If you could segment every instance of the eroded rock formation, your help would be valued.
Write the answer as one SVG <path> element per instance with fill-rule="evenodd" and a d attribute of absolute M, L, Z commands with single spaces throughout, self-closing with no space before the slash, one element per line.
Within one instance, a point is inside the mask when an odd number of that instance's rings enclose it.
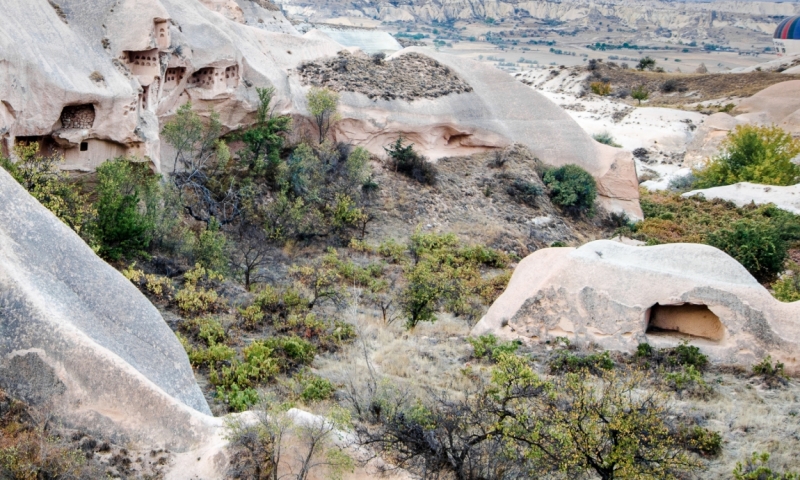
<path fill-rule="evenodd" d="M 0 170 L 0 252 L 0 387 L 25 401 L 51 411 L 67 424 L 123 442 L 163 446 L 177 452 L 186 452 L 210 440 L 221 423 L 210 416 L 210 410 L 195 379 L 185 351 L 153 305 L 122 275 L 99 258 L 74 232 L 34 199 L 4 171 Z"/>
<path fill-rule="evenodd" d="M 344 48 L 318 29 L 300 35 L 278 11 L 249 0 L 101 0 L 89 3 L 79 0 L 8 2 L 0 45 L 6 68 L 0 69 L 0 135 L 6 153 L 18 142 L 38 141 L 45 153 L 61 152 L 67 160 L 63 168 L 90 171 L 107 159 L 126 154 L 151 161 L 154 170 L 168 170 L 173 165 L 170 147 L 159 141 L 160 126 L 188 101 L 204 116 L 212 109 L 219 113 L 226 132 L 239 129 L 251 123 L 258 99 L 256 87 L 276 88 L 275 112 L 295 116 L 300 133 L 310 128 L 305 94 L 311 86 L 304 85 L 296 67 L 315 60 L 322 66 L 345 58 L 336 54 Z M 546 164 L 578 163 L 598 178 L 601 202 L 608 210 L 624 210 L 631 218 L 640 218 L 637 182 L 631 156 L 597 144 L 557 106 L 492 67 L 416 47 L 396 53 L 385 62 L 407 69 L 407 82 L 391 89 L 403 92 L 395 97 L 371 90 L 374 82 L 368 78 L 361 87 L 349 75 L 332 82 L 342 89 L 341 121 L 335 131 L 336 138 L 365 146 L 377 154 L 384 154 L 383 147 L 402 134 L 432 159 L 505 147 L 513 143 L 524 143 Z M 377 79 L 388 82 L 396 79 L 391 75 Z"/>
<path fill-rule="evenodd" d="M 593 342 L 607 349 L 635 352 L 639 343 L 646 342 L 659 347 L 674 346 L 686 339 L 716 362 L 750 365 L 761 360 L 768 354 L 786 364 L 787 369 L 797 371 L 800 367 L 800 303 L 780 303 L 735 260 L 713 247 L 695 244 L 674 244 L 645 247 L 630 246 L 610 241 L 595 241 L 577 248 L 554 248 L 539 250 L 522 261 L 515 271 L 507 288 L 472 331 L 473 335 L 492 333 L 506 339 L 520 339 L 527 342 L 543 342 L 561 336 L 579 343 Z"/>

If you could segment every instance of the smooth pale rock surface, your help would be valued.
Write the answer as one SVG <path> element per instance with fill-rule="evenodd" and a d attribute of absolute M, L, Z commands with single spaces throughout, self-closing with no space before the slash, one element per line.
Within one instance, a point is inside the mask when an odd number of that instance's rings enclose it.
<path fill-rule="evenodd" d="M 2 169 L 0 169 L 0 260 L 0 387 L 33 403 L 51 408 L 68 424 L 124 441 L 147 445 L 161 445 L 178 452 L 190 450 L 209 439 L 221 422 L 210 416 L 210 410 L 195 379 L 185 351 L 153 305 L 122 275 L 103 261 L 71 230 L 35 200 Z"/>
<path fill-rule="evenodd" d="M 582 344 L 593 342 L 607 349 L 634 352 L 639 343 L 646 342 L 658 347 L 675 346 L 685 339 L 697 346 L 715 362 L 751 365 L 769 355 L 786 364 L 787 370 L 800 371 L 800 303 L 780 303 L 737 262 L 720 250 L 700 244 L 674 244 L 644 247 L 603 240 L 589 243 L 577 248 L 550 248 L 540 250 L 525 258 L 517 267 L 507 288 L 472 331 L 474 336 L 492 333 L 503 339 L 520 339 L 527 342 L 543 342 L 561 336 Z M 661 330 L 648 332 L 648 326 L 658 326 Z"/>
<path fill-rule="evenodd" d="M 800 134 L 800 80 L 793 80 L 772 85 L 749 98 L 742 100 L 737 107 L 737 111 L 742 112 L 736 119 L 744 122 L 767 125 L 775 124 L 793 134 Z"/>
<path fill-rule="evenodd" d="M 316 27 L 334 41 L 346 47 L 357 47 L 366 53 L 371 54 L 382 52 L 387 53 L 391 53 L 404 49 L 394 37 L 387 32 L 373 29 L 352 28 L 333 26 L 320 25 Z"/>
<path fill-rule="evenodd" d="M 732 202 L 740 207 L 752 203 L 759 205 L 773 203 L 779 208 L 800 216 L 800 185 L 786 186 L 777 186 L 757 184 L 745 182 L 724 186 L 694 190 L 683 194 L 682 197 L 702 196 L 709 200 L 718 199 Z"/>

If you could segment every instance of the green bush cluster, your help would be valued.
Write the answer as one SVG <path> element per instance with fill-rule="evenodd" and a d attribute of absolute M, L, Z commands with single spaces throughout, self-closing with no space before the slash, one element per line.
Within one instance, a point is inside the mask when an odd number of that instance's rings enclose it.
<path fill-rule="evenodd" d="M 696 179 L 695 188 L 707 188 L 741 182 L 748 182 L 772 185 L 792 185 L 800 182 L 800 166 L 793 164 L 791 160 L 800 154 L 800 140 L 794 138 L 787 132 L 776 126 L 741 125 L 735 128 L 724 141 L 721 154 L 713 158 L 701 169 L 694 170 Z"/>
<path fill-rule="evenodd" d="M 512 354 L 516 352 L 521 345 L 521 341 L 517 340 L 505 342 L 500 342 L 494 334 L 488 334 L 477 337 L 470 337 L 466 339 L 473 346 L 473 356 L 478 359 L 489 358 L 493 360 L 498 359 L 501 355 Z"/>
<path fill-rule="evenodd" d="M 154 232 L 156 212 L 159 207 L 159 180 L 144 163 L 137 163 L 121 157 L 101 164 L 96 171 L 97 184 L 95 191 L 97 198 L 95 205 L 97 216 L 94 225 L 94 236 L 100 246 L 99 253 L 106 258 L 116 260 L 124 256 L 128 257 L 146 251 L 149 247 Z"/>
<path fill-rule="evenodd" d="M 597 195 L 596 183 L 593 177 L 584 169 L 576 165 L 566 165 L 561 167 L 548 169 L 545 173 L 543 179 L 544 183 L 549 189 L 549 195 L 553 203 L 574 214 L 585 213 L 591 215 L 594 211 L 594 205 Z"/>
<path fill-rule="evenodd" d="M 709 363 L 708 356 L 702 353 L 699 348 L 685 341 L 675 347 L 659 349 L 654 349 L 651 345 L 644 343 L 638 345 L 636 356 L 645 362 L 645 366 L 652 368 L 665 368 L 669 370 L 674 370 L 688 367 L 692 367 L 699 371 L 705 370 Z"/>
<path fill-rule="evenodd" d="M 704 456 L 711 457 L 717 457 L 722 451 L 722 436 L 717 432 L 712 431 L 696 425 L 682 430 L 682 436 L 686 444 L 688 450 L 694 451 Z"/>
<path fill-rule="evenodd" d="M 771 280 L 782 268 L 787 256 L 787 244 L 781 237 L 781 233 L 772 225 L 768 222 L 746 219 L 742 219 L 708 234 L 707 239 L 708 244 L 725 252 L 734 258 L 746 268 L 755 278 L 761 281 Z"/>
<path fill-rule="evenodd" d="M 490 280 L 484 279 L 481 274 L 481 267 L 496 268 L 504 268 L 509 260 L 507 255 L 483 246 L 463 247 L 454 234 L 425 234 L 418 231 L 412 236 L 408 249 L 412 260 L 403 267 L 406 284 L 399 294 L 399 302 L 409 328 L 413 328 L 420 322 L 431 322 L 436 320 L 436 311 L 441 308 L 459 315 L 470 317 L 477 317 L 478 299 L 481 291 Z"/>
<path fill-rule="evenodd" d="M 457 396 L 445 397 L 434 394 L 412 398 L 387 384 L 361 400 L 355 399 L 354 411 L 359 413 L 366 442 L 381 451 L 392 453 L 398 465 L 420 475 L 473 480 L 484 478 L 654 478 L 673 479 L 682 478 L 702 468 L 702 463 L 686 450 L 715 450 L 714 433 L 691 430 L 687 422 L 670 411 L 666 397 L 660 394 L 636 395 L 631 393 L 647 386 L 647 376 L 641 371 L 618 368 L 600 371 L 598 376 L 591 376 L 584 370 L 544 379 L 537 374 L 528 358 L 512 354 L 496 355 L 489 381 L 484 382 L 470 369 L 463 371 L 473 386 Z"/>
<path fill-rule="evenodd" d="M 613 369 L 615 365 L 608 351 L 604 351 L 600 353 L 586 354 L 576 354 L 566 349 L 562 349 L 555 352 L 548 362 L 549 366 L 549 370 L 551 374 L 561 374 L 569 372 L 573 373 L 585 370 L 596 375 L 601 375 L 604 370 L 609 370 Z"/>
<path fill-rule="evenodd" d="M 643 191 L 640 200 L 645 217 L 644 221 L 619 229 L 621 233 L 651 244 L 670 243 L 705 243 L 721 249 L 743 264 L 758 281 L 769 281 L 783 269 L 788 249 L 800 242 L 800 217 L 779 209 L 772 204 L 759 206 L 751 205 L 739 208 L 733 204 L 718 200 L 708 201 L 698 197 L 684 198 L 672 193 L 656 193 Z M 792 286 L 788 278 L 780 287 L 785 299 L 791 299 Z"/>
<path fill-rule="evenodd" d="M 753 452 L 750 458 L 748 458 L 741 462 L 738 462 L 733 472 L 733 478 L 736 480 L 800 480 L 800 473 L 796 472 L 781 472 L 770 467 L 769 464 L 770 455 L 765 452 L 761 453 Z"/>

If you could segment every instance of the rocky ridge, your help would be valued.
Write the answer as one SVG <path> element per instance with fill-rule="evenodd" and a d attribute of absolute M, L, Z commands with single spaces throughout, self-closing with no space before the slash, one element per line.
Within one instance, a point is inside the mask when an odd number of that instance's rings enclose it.
<path fill-rule="evenodd" d="M 519 18 L 530 17 L 541 20 L 557 19 L 572 26 L 593 26 L 598 22 L 614 22 L 627 28 L 638 28 L 645 23 L 668 33 L 695 34 L 702 38 L 708 36 L 708 29 L 730 26 L 762 33 L 773 33 L 775 16 L 790 16 L 800 12 L 800 5 L 790 3 L 733 1 L 715 2 L 712 11 L 707 4 L 685 2 L 617 0 L 613 1 L 569 0 L 556 2 L 544 0 L 504 0 L 498 1 L 476 0 L 411 0 L 400 2 L 385 0 L 360 4 L 340 1 L 302 0 L 278 0 L 279 3 L 288 14 L 309 18 L 337 17 L 342 15 L 380 19 L 385 22 L 395 21 L 416 22 L 483 21 L 487 19 Z"/>

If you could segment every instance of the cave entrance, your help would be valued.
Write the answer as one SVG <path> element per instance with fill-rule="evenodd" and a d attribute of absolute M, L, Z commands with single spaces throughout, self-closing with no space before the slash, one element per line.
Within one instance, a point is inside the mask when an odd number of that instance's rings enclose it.
<path fill-rule="evenodd" d="M 677 334 L 707 339 L 714 341 L 719 341 L 723 339 L 725 332 L 724 326 L 717 315 L 712 312 L 706 305 L 695 304 L 662 305 L 656 304 L 646 311 L 645 316 L 647 326 L 646 334 L 661 335 L 673 335 Z"/>

